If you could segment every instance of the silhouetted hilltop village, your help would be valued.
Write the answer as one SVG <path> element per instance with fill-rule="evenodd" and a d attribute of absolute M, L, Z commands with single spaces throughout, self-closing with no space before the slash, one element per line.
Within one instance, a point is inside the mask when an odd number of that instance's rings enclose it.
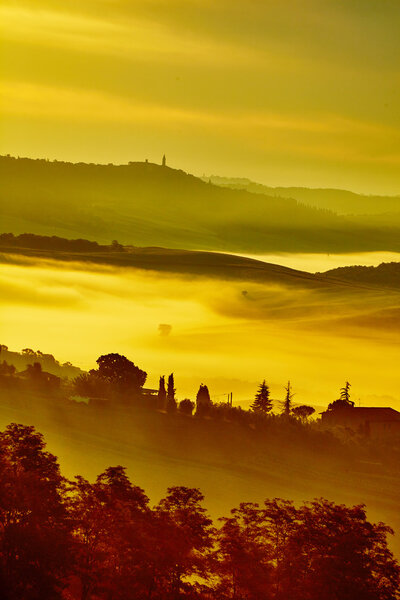
<path fill-rule="evenodd" d="M 29 230 L 36 234 L 55 235 L 60 237 L 93 238 L 103 243 L 116 238 L 123 244 L 152 245 L 238 252 L 294 251 L 299 252 L 336 252 L 374 250 L 400 250 L 400 220 L 394 211 L 389 222 L 375 215 L 344 215 L 323 207 L 317 207 L 296 198 L 223 187 L 168 166 L 164 156 L 160 165 L 148 161 L 131 163 L 123 165 L 74 163 L 0 156 L 0 205 L 3 229 L 17 233 Z"/>

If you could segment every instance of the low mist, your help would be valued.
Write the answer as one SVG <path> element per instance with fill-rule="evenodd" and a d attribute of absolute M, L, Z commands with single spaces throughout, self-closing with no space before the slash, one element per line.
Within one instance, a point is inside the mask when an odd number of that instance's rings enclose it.
<path fill-rule="evenodd" d="M 398 294 L 363 288 L 303 289 L 283 283 L 266 284 L 108 267 L 24 259 L 19 262 L 3 264 L 0 278 L 1 314 L 0 329 L 1 341 L 14 350 L 30 347 L 54 354 L 60 361 L 69 361 L 84 369 L 92 368 L 98 356 L 110 352 L 123 353 L 148 372 L 147 386 L 156 388 L 159 376 L 174 371 L 178 398 L 194 397 L 200 382 L 208 383 L 213 400 L 221 401 L 231 391 L 235 402 L 248 406 L 261 379 L 267 378 L 274 398 L 281 399 L 287 379 L 292 380 L 297 402 L 324 406 L 335 399 L 344 380 L 352 381 L 355 403 L 400 406 L 400 398 L 392 396 L 397 387 L 398 343 L 398 323 L 393 319 L 388 323 L 378 315 L 395 310 L 398 304 Z"/>

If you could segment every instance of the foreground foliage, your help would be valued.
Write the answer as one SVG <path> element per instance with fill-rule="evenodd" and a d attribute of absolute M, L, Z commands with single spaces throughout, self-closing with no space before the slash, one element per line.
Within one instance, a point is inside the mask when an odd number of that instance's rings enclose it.
<path fill-rule="evenodd" d="M 296 507 L 292 502 L 280 499 L 266 500 L 264 504 L 243 503 L 215 527 L 202 505 L 203 497 L 198 489 L 183 487 L 169 487 L 166 496 L 152 509 L 144 490 L 131 483 L 123 466 L 109 467 L 92 483 L 79 476 L 71 483 L 62 477 L 56 458 L 46 451 L 43 437 L 31 427 L 12 424 L 0 435 L 0 595 L 6 600 L 139 600 L 144 599 L 265 600 L 394 600 L 399 598 L 400 568 L 387 545 L 387 535 L 393 531 L 385 525 L 369 523 L 363 506 L 348 507 L 320 499 Z"/>

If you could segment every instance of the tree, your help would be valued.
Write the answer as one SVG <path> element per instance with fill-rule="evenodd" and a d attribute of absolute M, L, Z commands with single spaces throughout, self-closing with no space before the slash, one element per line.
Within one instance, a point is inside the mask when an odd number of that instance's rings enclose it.
<path fill-rule="evenodd" d="M 292 413 L 295 417 L 300 419 L 302 421 L 307 421 L 308 418 L 315 413 L 315 409 L 313 407 L 305 405 L 299 405 L 301 406 L 297 406 L 292 409 Z"/>
<path fill-rule="evenodd" d="M 41 363 L 37 362 L 35 362 L 35 363 L 27 365 L 27 367 L 26 372 L 30 379 L 35 380 L 41 380 L 43 376 L 43 372 Z"/>
<path fill-rule="evenodd" d="M 183 414 L 185 414 L 191 416 L 195 407 L 195 403 L 189 399 L 183 399 L 179 404 L 179 411 Z"/>
<path fill-rule="evenodd" d="M 209 414 L 212 404 L 209 392 L 207 385 L 201 384 L 197 393 L 196 398 L 196 416 L 204 416 Z"/>
<path fill-rule="evenodd" d="M 36 357 L 36 352 L 33 350 L 29 348 L 24 348 L 23 350 L 22 348 L 21 354 L 25 356 Z"/>
<path fill-rule="evenodd" d="M 122 600 L 126 598 L 148 598 L 145 577 L 147 565 L 151 559 L 150 550 L 146 544 L 146 522 L 149 516 L 148 499 L 140 487 L 132 485 L 123 467 L 117 466 L 108 468 L 98 476 L 95 483 L 91 484 L 80 476 L 73 485 L 72 513 L 75 525 L 76 539 L 76 570 L 81 583 L 81 599 L 86 600 L 95 594 L 96 598 Z"/>
<path fill-rule="evenodd" d="M 176 390 L 174 386 L 174 377 L 173 373 L 171 373 L 168 378 L 167 391 L 167 412 L 172 413 L 176 411 L 177 405 L 175 395 Z"/>
<path fill-rule="evenodd" d="M 117 240 L 113 240 L 111 246 L 113 251 L 122 252 L 124 249 L 123 245 L 120 244 Z"/>
<path fill-rule="evenodd" d="M 272 598 L 272 575 L 273 567 L 270 563 L 270 553 L 265 539 L 263 530 L 262 513 L 259 508 L 258 504 L 248 503 L 241 503 L 238 509 L 232 509 L 230 518 L 221 518 L 222 525 L 218 532 L 217 540 L 216 569 L 219 579 L 216 587 L 217 597 L 232 599 L 258 600 L 262 598 Z"/>
<path fill-rule="evenodd" d="M 60 472 L 56 457 L 46 451 L 44 439 L 33 427 L 11 424 L 0 435 L 0 583 L 1 595 L 8 600 L 36 600 L 40 598 L 55 600 L 60 598 L 61 591 L 66 584 L 66 576 L 71 565 L 71 555 L 72 539 L 64 495 L 65 484 Z"/>
<path fill-rule="evenodd" d="M 345 385 L 340 391 L 340 398 L 336 400 L 328 405 L 328 410 L 332 410 L 352 408 L 354 407 L 354 402 L 350 400 L 350 389 L 351 385 L 347 380 Z"/>
<path fill-rule="evenodd" d="M 138 391 L 143 387 L 147 377 L 147 373 L 139 368 L 131 361 L 124 356 L 117 353 L 108 354 L 100 356 L 97 360 L 98 367 L 97 371 L 90 371 L 98 374 L 98 376 L 109 382 L 120 391 L 123 392 L 131 390 Z"/>
<path fill-rule="evenodd" d="M 320 499 L 305 504 L 297 510 L 286 546 L 288 550 L 286 560 L 283 566 L 282 578 L 285 582 L 286 596 L 301 600 L 320 598 L 327 600 L 396 600 L 400 586 L 400 569 L 387 545 L 387 534 L 393 534 L 392 530 L 382 523 L 374 524 L 367 521 L 365 507 L 361 505 L 349 507 Z"/>
<path fill-rule="evenodd" d="M 8 364 L 4 359 L 3 361 L 0 365 L 0 375 L 11 376 L 13 376 L 16 372 L 16 368 L 13 364 Z"/>
<path fill-rule="evenodd" d="M 239 508 L 233 510 L 231 518 L 222 520 L 223 524 L 218 534 L 217 567 L 220 583 L 217 587 L 218 597 L 233 599 L 259 600 L 259 598 L 270 598 L 276 600 L 338 600 L 397 600 L 400 581 L 400 569 L 387 545 L 387 535 L 393 532 L 383 523 L 373 524 L 366 520 L 365 506 L 348 507 L 320 499 L 296 508 L 292 502 L 279 499 L 265 501 L 263 509 L 256 504 L 241 504 Z"/>
<path fill-rule="evenodd" d="M 159 381 L 159 388 L 157 396 L 157 407 L 160 409 L 165 409 L 167 400 L 167 393 L 165 387 L 165 376 L 160 376 Z"/>
<path fill-rule="evenodd" d="M 282 413 L 286 416 L 290 416 L 292 409 L 292 402 L 294 395 L 292 392 L 292 387 L 290 381 L 288 381 L 288 384 L 284 388 L 286 392 L 285 398 L 283 402 L 282 409 Z"/>
<path fill-rule="evenodd" d="M 88 373 L 83 373 L 74 379 L 73 384 L 74 392 L 79 396 L 87 398 L 109 398 L 112 394 L 112 384 L 100 376 L 97 370 L 92 370 Z"/>
<path fill-rule="evenodd" d="M 345 385 L 340 391 L 340 399 L 345 402 L 350 403 L 351 403 L 350 396 L 350 389 L 351 385 L 347 380 L 345 384 Z"/>
<path fill-rule="evenodd" d="M 204 498 L 199 489 L 180 486 L 169 488 L 166 498 L 162 499 L 155 509 L 159 519 L 159 532 L 161 544 L 164 548 L 163 571 L 159 581 L 162 591 L 162 599 L 174 600 L 183 596 L 194 597 L 189 594 L 192 587 L 189 578 L 207 575 L 207 553 L 212 549 L 214 532 L 212 521 L 201 504 Z"/>
<path fill-rule="evenodd" d="M 252 411 L 264 414 L 268 414 L 272 409 L 272 401 L 270 398 L 270 391 L 265 379 L 260 385 L 256 394 L 255 399 L 253 403 L 250 407 Z"/>

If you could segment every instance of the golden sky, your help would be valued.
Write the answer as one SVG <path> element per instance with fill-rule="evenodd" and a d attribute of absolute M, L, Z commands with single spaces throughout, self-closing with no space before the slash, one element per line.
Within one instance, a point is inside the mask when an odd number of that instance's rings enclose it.
<path fill-rule="evenodd" d="M 164 151 L 170 165 L 190 172 L 248 177 L 270 185 L 301 185 L 347 188 L 366 192 L 400 194 L 400 0 L 189 0 L 0 0 L 1 45 L 0 152 L 16 155 L 93 162 L 123 162 L 148 159 L 159 162 Z"/>

